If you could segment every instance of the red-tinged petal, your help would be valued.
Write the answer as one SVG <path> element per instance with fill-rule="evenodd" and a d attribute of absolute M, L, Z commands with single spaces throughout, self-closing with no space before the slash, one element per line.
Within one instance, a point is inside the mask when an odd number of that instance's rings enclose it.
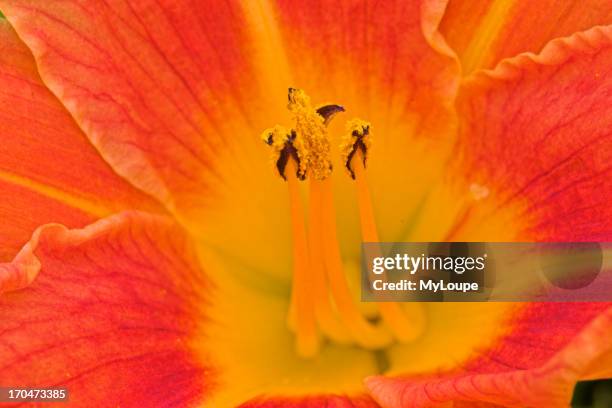
<path fill-rule="evenodd" d="M 463 235 L 468 236 L 481 225 L 495 219 L 507 208 L 514 208 L 515 217 L 512 223 L 520 239 L 551 241 L 609 241 L 612 235 L 612 185 L 609 181 L 612 171 L 612 82 L 610 78 L 612 63 L 612 27 L 600 27 L 549 43 L 539 55 L 525 54 L 503 61 L 495 70 L 482 73 L 470 78 L 463 86 L 458 103 L 462 119 L 459 147 L 464 159 L 462 169 L 453 169 L 471 183 L 487 190 L 491 194 L 474 204 L 472 215 L 488 205 L 488 210 L 477 217 L 473 216 L 462 228 Z"/>
<path fill-rule="evenodd" d="M 606 204 L 612 195 L 611 187 L 607 181 L 612 160 L 611 142 L 612 117 L 610 107 L 612 84 L 608 81 L 611 55 L 609 28 L 597 28 L 562 40 L 552 41 L 539 55 L 527 54 L 502 62 L 495 71 L 481 73 L 467 79 L 461 90 L 457 106 L 461 117 L 460 136 L 456 153 L 460 166 L 452 167 L 449 175 L 454 181 L 465 180 L 460 188 L 465 195 L 446 196 L 465 206 L 464 216 L 458 220 L 447 236 L 459 240 L 610 240 L 612 211 Z M 610 378 L 610 304 L 569 304 L 530 305 L 507 325 L 505 320 L 499 318 L 497 326 L 503 335 L 483 337 L 482 347 L 472 347 L 471 356 L 453 361 L 455 367 L 431 367 L 428 375 L 418 376 L 405 359 L 398 363 L 392 360 L 395 374 L 412 374 L 390 379 L 376 377 L 367 381 L 376 400 L 384 407 L 437 406 L 449 401 L 463 401 L 468 406 L 478 403 L 525 406 L 557 406 L 568 403 L 574 383 L 579 379 Z M 474 339 L 473 332 L 467 331 L 462 335 L 449 336 L 441 354 L 466 338 Z M 473 311 L 477 315 L 492 305 L 483 305 Z M 424 221 L 421 231 L 428 231 L 432 225 Z M 508 306 L 508 310 L 521 309 L 517 306 Z M 443 327 L 436 338 L 443 338 Z"/>
<path fill-rule="evenodd" d="M 450 46 L 459 54 L 465 74 L 480 68 L 492 68 L 503 58 L 512 57 L 523 52 L 539 52 L 549 40 L 571 35 L 579 31 L 587 30 L 597 25 L 604 25 L 612 23 L 612 9 L 608 0 L 587 0 L 578 2 L 570 0 L 543 0 L 536 2 L 525 0 L 492 1 L 486 0 L 450 0 L 440 28 Z"/>
<path fill-rule="evenodd" d="M 245 134 L 245 125 L 248 121 L 248 101 L 253 98 L 249 86 L 249 68 L 242 51 L 248 44 L 243 39 L 244 26 L 238 4 L 222 3 L 209 7 L 184 1 L 122 1 L 111 4 L 100 0 L 71 2 L 55 1 L 8 0 L 0 2 L 1 9 L 24 41 L 32 50 L 45 83 L 62 101 L 92 142 L 117 172 L 142 189 L 154 195 L 170 208 L 190 213 L 211 199 L 210 184 L 220 183 L 218 176 L 224 171 L 231 172 L 241 166 L 227 157 L 230 146 L 236 148 L 236 135 Z M 229 169 L 220 170 L 217 159 L 224 154 Z M 251 143 L 258 143 L 256 132 Z"/>
<path fill-rule="evenodd" d="M 203 298 L 207 286 L 194 254 L 181 230 L 165 218 L 132 211 L 105 218 L 82 229 L 68 229 L 55 223 L 40 227 L 12 263 L 0 264 L 0 285 L 4 286 L 12 277 L 39 275 L 26 289 L 0 294 L 0 382 L 3 386 L 68 387 L 71 406 L 191 406 L 202 400 L 204 391 L 211 387 L 210 369 L 203 367 L 192 351 L 192 340 L 195 329 L 205 318 L 202 313 Z"/>
<path fill-rule="evenodd" d="M 610 354 L 612 347 L 612 307 L 608 304 L 534 304 L 525 307 L 518 318 L 511 324 L 512 330 L 495 345 L 457 371 L 446 373 L 433 373 L 411 378 L 403 377 L 390 378 L 372 377 L 365 380 L 373 396 L 383 408 L 398 408 L 435 407 L 451 402 L 485 403 L 513 407 L 561 407 L 569 404 L 575 382 L 581 379 L 593 378 L 594 365 L 607 370 L 607 376 L 611 375 L 610 366 L 601 366 L 600 358 Z M 448 345 L 452 348 L 452 338 Z"/>
<path fill-rule="evenodd" d="M 290 243 L 285 238 L 289 233 L 288 217 L 280 216 L 272 225 L 266 217 L 270 214 L 288 214 L 285 185 L 279 181 L 269 163 L 269 151 L 259 138 L 260 133 L 285 116 L 287 82 L 277 89 L 267 89 L 260 71 L 273 76 L 276 65 L 254 68 L 255 46 L 266 46 L 268 41 L 253 39 L 244 9 L 250 2 L 223 2 L 208 6 L 194 1 L 154 0 L 132 0 L 109 3 L 101 0 L 68 2 L 62 1 L 0 0 L 0 8 L 34 54 L 45 83 L 64 104 L 101 154 L 117 172 L 138 187 L 154 195 L 197 237 L 267 274 L 273 273 L 287 275 L 279 260 L 289 263 Z M 278 252 L 261 251 L 257 241 L 268 241 Z M 227 230 L 250 232 L 230 235 Z M 258 29 L 268 26 L 259 22 Z"/>
<path fill-rule="evenodd" d="M 0 132 L 2 140 L 0 144 L 0 189 L 2 196 L 0 207 L 0 260 L 7 261 L 11 259 L 39 225 L 50 222 L 59 222 L 71 227 L 82 226 L 101 216 L 106 215 L 123 208 L 138 208 L 155 209 L 154 202 L 115 174 L 91 145 L 58 100 L 44 87 L 38 75 L 35 62 L 29 50 L 18 38 L 5 20 L 0 19 Z"/>
<path fill-rule="evenodd" d="M 308 396 L 303 398 L 283 399 L 274 398 L 265 400 L 256 400 L 241 404 L 239 408 L 328 408 L 379 408 L 379 405 L 368 396 L 351 398 L 343 396 Z"/>
<path fill-rule="evenodd" d="M 423 0 L 375 2 L 350 1 L 341 3 L 331 0 L 313 2 L 298 0 L 279 0 L 277 6 L 279 25 L 283 37 L 286 57 L 296 83 L 320 98 L 332 100 L 341 97 L 345 100 L 335 101 L 344 105 L 350 115 L 366 113 L 384 114 L 388 120 L 406 120 L 408 115 L 417 115 L 422 127 L 433 127 L 432 118 L 443 110 L 444 104 L 439 101 L 446 98 L 447 104 L 456 93 L 457 77 L 454 55 L 436 30 L 444 9 L 444 1 Z M 382 130 L 379 137 L 385 137 Z"/>

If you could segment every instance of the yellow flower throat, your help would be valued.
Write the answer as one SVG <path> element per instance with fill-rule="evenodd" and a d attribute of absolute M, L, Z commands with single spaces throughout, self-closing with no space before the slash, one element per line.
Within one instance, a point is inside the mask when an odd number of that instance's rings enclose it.
<path fill-rule="evenodd" d="M 396 342 L 406 343 L 415 340 L 423 331 L 425 320 L 423 307 L 419 304 L 377 303 L 375 315 L 366 316 L 362 313 L 349 288 L 338 243 L 331 177 L 332 172 L 331 147 L 327 126 L 335 114 L 345 110 L 340 106 L 331 104 L 312 107 L 310 99 L 302 89 L 288 88 L 288 108 L 293 115 L 294 127 L 289 129 L 278 125 L 263 132 L 262 139 L 273 148 L 272 158 L 281 177 L 287 181 L 289 193 L 293 250 L 293 276 L 290 309 L 288 315 L 288 326 L 295 334 L 297 353 L 306 358 L 316 355 L 325 339 L 342 344 L 354 344 L 366 349 L 375 350 L 385 348 Z M 362 240 L 366 242 L 379 242 L 365 171 L 367 154 L 371 144 L 370 123 L 359 119 L 352 119 L 347 124 L 347 130 L 340 147 L 342 160 L 350 177 L 356 181 Z M 305 221 L 305 215 L 301 200 L 299 181 L 308 179 L 309 185 L 308 228 Z"/>

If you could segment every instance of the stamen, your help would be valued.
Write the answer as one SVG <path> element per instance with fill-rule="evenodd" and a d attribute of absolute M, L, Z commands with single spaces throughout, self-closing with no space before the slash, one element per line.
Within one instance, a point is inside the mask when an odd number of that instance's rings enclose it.
<path fill-rule="evenodd" d="M 287 181 L 289 194 L 293 248 L 293 275 L 291 296 L 288 320 L 289 327 L 296 332 L 296 347 L 298 354 L 304 357 L 311 357 L 317 354 L 320 346 L 315 317 L 313 293 L 314 289 L 314 283 L 310 273 L 309 255 L 303 207 L 302 207 L 298 180 L 304 178 L 306 171 L 301 166 L 301 157 L 304 157 L 303 145 L 295 133 L 278 125 L 263 132 L 262 140 L 273 148 L 272 157 L 280 176 Z"/>
<path fill-rule="evenodd" d="M 347 139 L 352 141 L 351 150 L 347 149 L 346 144 L 340 148 L 346 153 L 346 168 L 356 181 L 362 238 L 363 242 L 380 242 L 376 226 L 373 208 L 371 203 L 370 194 L 365 172 L 366 154 L 371 145 L 370 136 L 370 124 L 355 118 L 348 126 L 348 138 L 345 138 L 345 144 Z M 423 333 L 425 322 L 425 314 L 423 306 L 417 303 L 411 303 L 403 305 L 389 302 L 380 302 L 378 304 L 382 317 L 398 340 L 402 342 L 409 342 L 415 340 Z"/>

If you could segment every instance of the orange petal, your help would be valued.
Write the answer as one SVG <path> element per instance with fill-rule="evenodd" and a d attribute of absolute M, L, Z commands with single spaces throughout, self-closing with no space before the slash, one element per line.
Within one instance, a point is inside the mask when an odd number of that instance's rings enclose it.
<path fill-rule="evenodd" d="M 82 226 L 97 218 L 127 207 L 153 209 L 157 206 L 149 199 L 115 174 L 89 143 L 62 105 L 43 85 L 38 75 L 33 57 L 5 20 L 0 19 L 0 132 L 2 139 L 0 146 L 0 189 L 2 196 L 0 211 L 0 260 L 10 260 L 38 225 L 49 222 L 60 222 L 68 226 Z"/>
<path fill-rule="evenodd" d="M 586 0 L 578 2 L 570 0 L 542 0 L 535 3 L 528 0 L 478 0 L 474 1 L 450 0 L 440 29 L 450 45 L 458 54 L 462 62 L 463 69 L 466 74 L 480 68 L 492 68 L 503 58 L 511 57 L 523 52 L 539 52 L 547 42 L 555 38 L 568 36 L 576 32 L 586 30 L 598 25 L 612 24 L 612 8 L 607 0 Z"/>
<path fill-rule="evenodd" d="M 81 229 L 68 229 L 55 223 L 40 227 L 12 263 L 0 264 L 0 292 L 8 282 L 7 278 L 39 273 L 37 279 L 26 289 L 0 294 L 0 382 L 6 386 L 65 387 L 69 388 L 71 404 L 77 406 L 157 406 L 170 403 L 182 407 L 201 401 L 204 391 L 211 386 L 210 371 L 196 362 L 189 343 L 197 325 L 205 318 L 201 312 L 202 298 L 207 286 L 194 254 L 181 230 L 165 218 L 134 212 L 111 216 Z"/>
<path fill-rule="evenodd" d="M 226 170 L 225 175 L 244 164 L 228 158 L 231 148 L 240 148 L 245 128 L 251 114 L 246 104 L 253 98 L 248 65 L 242 51 L 248 44 L 243 38 L 244 26 L 237 4 L 223 3 L 211 7 L 197 6 L 185 1 L 131 1 L 111 6 L 99 0 L 79 4 L 72 2 L 43 2 L 27 0 L 0 1 L 3 12 L 35 56 L 45 84 L 58 96 L 102 155 L 118 173 L 143 190 L 152 194 L 170 209 L 189 214 L 211 200 L 210 184 L 222 185 L 218 175 Z M 228 169 L 220 169 L 216 161 L 223 153 Z M 259 143 L 256 137 L 252 137 L 252 144 Z"/>
<path fill-rule="evenodd" d="M 574 385 L 579 379 L 592 378 L 593 364 L 597 364 L 602 356 L 609 355 L 612 349 L 612 307 L 608 304 L 532 304 L 526 307 L 511 325 L 512 331 L 489 350 L 483 352 L 462 368 L 454 372 L 431 374 L 416 378 L 396 378 L 372 377 L 367 379 L 366 383 L 373 396 L 383 408 L 435 407 L 450 401 L 484 402 L 512 407 L 547 407 L 568 406 Z M 611 376 L 612 372 L 608 365 L 606 375 Z M 452 348 L 452 338 L 448 345 Z"/>
<path fill-rule="evenodd" d="M 612 27 L 600 27 L 549 43 L 539 55 L 525 54 L 503 61 L 495 70 L 478 74 L 464 84 L 458 104 L 462 119 L 460 142 L 461 154 L 464 159 L 462 169 L 457 169 L 468 181 L 496 192 L 497 206 L 487 215 L 491 220 L 504 209 L 515 206 L 520 209 L 515 221 L 522 223 L 520 237 L 529 240 L 558 241 L 609 241 L 612 237 L 612 185 L 609 181 L 612 174 L 612 82 L 610 78 L 612 63 Z"/>

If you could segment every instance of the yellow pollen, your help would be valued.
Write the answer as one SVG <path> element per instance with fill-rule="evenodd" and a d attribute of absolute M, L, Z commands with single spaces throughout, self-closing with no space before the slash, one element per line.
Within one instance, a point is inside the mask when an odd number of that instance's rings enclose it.
<path fill-rule="evenodd" d="M 282 178 L 286 178 L 284 172 L 286 166 L 290 157 L 295 153 L 295 158 L 297 162 L 297 168 L 296 173 L 301 180 L 306 177 L 306 171 L 307 156 L 303 138 L 298 136 L 294 131 L 291 131 L 280 125 L 274 127 L 267 129 L 262 133 L 261 138 L 265 143 L 272 147 L 271 158 L 272 163 L 275 164 Z"/>
<path fill-rule="evenodd" d="M 302 89 L 296 88 L 289 88 L 288 93 L 288 103 L 287 108 L 292 112 L 302 108 L 310 108 L 311 105 L 310 98 Z"/>
<path fill-rule="evenodd" d="M 361 154 L 364 165 L 367 158 L 367 153 L 371 146 L 371 137 L 369 136 L 371 127 L 370 123 L 360 119 L 354 118 L 347 122 L 346 128 L 346 132 L 341 141 L 340 146 L 340 151 L 341 159 L 350 175 L 354 180 L 355 176 L 351 163 L 359 149 Z"/>
<path fill-rule="evenodd" d="M 318 113 L 316 109 L 311 106 L 310 99 L 303 90 L 295 88 L 289 88 L 289 98 L 288 108 L 293 115 L 295 123 L 295 130 L 298 136 L 303 138 L 305 147 L 306 157 L 304 161 L 309 176 L 317 180 L 322 180 L 328 177 L 332 173 L 331 153 L 331 144 L 328 135 L 325 118 Z"/>

